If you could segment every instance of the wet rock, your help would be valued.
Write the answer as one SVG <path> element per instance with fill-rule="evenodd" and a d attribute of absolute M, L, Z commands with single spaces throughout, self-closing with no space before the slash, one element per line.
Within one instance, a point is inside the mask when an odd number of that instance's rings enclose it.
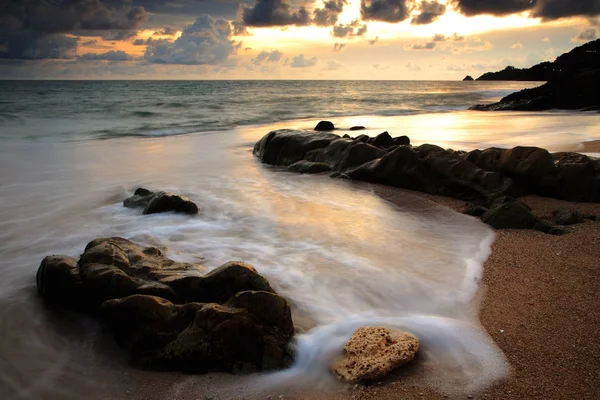
<path fill-rule="evenodd" d="M 556 210 L 553 214 L 553 218 L 555 223 L 559 225 L 571 225 L 584 222 L 583 216 L 576 210 L 563 208 Z"/>
<path fill-rule="evenodd" d="M 556 168 L 552 157 L 547 150 L 535 147 L 526 147 L 518 146 L 503 152 L 500 161 L 500 167 L 502 172 L 508 176 L 516 177 L 528 181 L 535 181 L 541 178 L 553 175 Z"/>
<path fill-rule="evenodd" d="M 353 139 L 359 142 L 367 143 L 367 142 L 372 138 L 367 135 L 363 134 L 359 135 Z"/>
<path fill-rule="evenodd" d="M 403 146 L 410 145 L 410 139 L 408 136 L 402 135 L 404 136 L 401 136 L 393 138 L 393 145 L 398 146 Z"/>
<path fill-rule="evenodd" d="M 414 335 L 404 332 L 394 331 L 381 327 L 362 327 L 355 332 L 344 347 L 344 354 L 333 362 L 330 367 L 332 372 L 342 381 L 352 383 L 363 381 L 371 381 L 382 378 L 395 369 L 413 360 L 419 348 L 419 341 Z"/>
<path fill-rule="evenodd" d="M 516 201 L 513 201 L 492 207 L 481 216 L 482 221 L 496 229 L 533 229 L 537 221 L 537 219 L 527 207 L 521 203 Z"/>
<path fill-rule="evenodd" d="M 316 131 L 330 131 L 335 130 L 335 127 L 333 123 L 329 121 L 320 121 L 316 126 L 314 129 Z"/>
<path fill-rule="evenodd" d="M 386 153 L 385 151 L 367 143 L 357 142 L 347 147 L 345 151 L 342 154 L 340 159 L 335 164 L 334 169 L 337 171 L 345 171 L 349 169 L 363 164 L 384 156 Z"/>
<path fill-rule="evenodd" d="M 324 162 L 314 162 L 302 160 L 290 165 L 287 169 L 288 171 L 293 172 L 307 174 L 315 174 L 332 171 L 330 165 Z"/>
<path fill-rule="evenodd" d="M 392 138 L 387 131 L 385 131 L 370 140 L 370 144 L 371 144 L 378 147 L 388 147 L 394 145 L 394 142 Z"/>
<path fill-rule="evenodd" d="M 576 153 L 557 153 L 553 155 L 555 161 L 556 169 L 553 185 L 548 191 L 548 195 L 569 201 L 582 202 L 600 202 L 600 160 Z"/>
<path fill-rule="evenodd" d="M 167 258 L 157 248 L 140 246 L 124 238 L 99 238 L 89 243 L 78 261 L 67 256 L 49 256 L 42 261 L 37 276 L 38 290 L 45 302 L 100 316 L 121 346 L 127 349 L 131 362 L 137 366 L 199 371 L 244 371 L 280 368 L 288 362 L 289 355 L 287 346 L 294 332 L 289 305 L 285 299 L 277 295 L 266 279 L 251 266 L 242 262 L 229 262 L 205 275 L 201 265 L 176 262 Z"/>
<path fill-rule="evenodd" d="M 354 131 L 367 129 L 363 126 L 354 126 L 350 128 L 350 131 Z"/>
<path fill-rule="evenodd" d="M 340 139 L 340 136 L 330 133 L 311 133 L 285 129 L 273 131 L 266 135 L 258 142 L 254 146 L 253 153 L 262 162 L 271 165 L 282 166 L 286 167 L 305 158 L 306 154 L 313 150 L 326 148 L 333 140 Z"/>
<path fill-rule="evenodd" d="M 124 206 L 128 208 L 144 208 L 143 215 L 166 212 L 174 212 L 194 215 L 199 213 L 198 206 L 187 197 L 167 192 L 153 192 L 143 188 L 138 188 L 135 192 L 133 196 L 124 200 Z"/>

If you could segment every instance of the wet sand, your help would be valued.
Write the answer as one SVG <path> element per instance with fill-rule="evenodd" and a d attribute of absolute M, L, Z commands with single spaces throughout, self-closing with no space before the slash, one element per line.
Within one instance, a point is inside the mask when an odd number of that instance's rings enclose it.
<path fill-rule="evenodd" d="M 221 374 L 191 376 L 169 373 L 164 374 L 148 373 L 146 378 L 132 386 L 128 392 L 116 394 L 119 398 L 144 399 L 292 399 L 296 400 L 405 399 L 481 398 L 486 399 L 600 399 L 600 239 L 600 222 L 588 222 L 568 227 L 569 235 L 553 236 L 530 230 L 512 230 L 498 231 L 491 256 L 485 264 L 480 317 L 481 323 L 505 354 L 511 366 L 511 373 L 508 378 L 479 393 L 448 394 L 436 392 L 423 386 L 419 379 L 423 368 L 418 361 L 408 368 L 398 371 L 384 381 L 369 386 L 357 385 L 351 386 L 341 385 L 325 388 L 315 388 L 305 384 L 295 388 L 268 389 L 257 393 L 248 386 L 250 378 Z M 553 210 L 565 206 L 589 213 L 600 214 L 600 204 L 570 203 L 558 200 L 530 196 L 523 199 L 538 216 L 549 216 Z M 463 201 L 381 186 L 364 186 L 390 202 L 397 202 L 408 193 L 425 197 L 430 201 L 461 211 L 467 205 Z M 126 371 L 123 380 L 128 379 Z"/>

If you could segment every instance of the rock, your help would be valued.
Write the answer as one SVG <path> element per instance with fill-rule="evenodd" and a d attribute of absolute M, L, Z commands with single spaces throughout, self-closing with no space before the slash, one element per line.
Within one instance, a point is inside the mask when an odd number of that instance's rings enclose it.
<path fill-rule="evenodd" d="M 363 126 L 354 126 L 350 128 L 350 131 L 354 131 L 367 129 Z"/>
<path fill-rule="evenodd" d="M 371 381 L 382 378 L 395 369 L 413 360 L 419 348 L 419 341 L 415 336 L 409 333 L 394 331 L 381 327 L 362 327 L 355 332 L 344 347 L 344 354 L 332 363 L 331 370 L 339 379 L 345 382 L 352 383 L 363 381 Z"/>
<path fill-rule="evenodd" d="M 218 371 L 239 372 L 253 372 L 257 370 L 270 370 L 285 367 L 288 361 L 287 346 L 294 332 L 289 305 L 282 297 L 272 293 L 257 291 L 244 291 L 236 294 L 224 304 L 188 303 L 180 306 L 155 296 L 136 295 L 107 301 L 101 307 L 100 314 L 107 327 L 114 335 L 119 345 L 127 349 L 131 362 L 138 367 L 147 368 L 175 369 L 193 372 Z"/>
<path fill-rule="evenodd" d="M 307 153 L 313 150 L 326 148 L 333 140 L 340 139 L 340 136 L 330 133 L 312 133 L 290 130 L 277 130 L 271 132 L 263 137 L 260 141 L 256 143 L 253 150 L 253 154 L 260 159 L 261 162 L 271 165 L 282 166 L 286 167 L 294 163 L 303 159 Z"/>
<path fill-rule="evenodd" d="M 502 172 L 508 176 L 531 182 L 537 181 L 541 178 L 554 174 L 556 168 L 552 157 L 547 150 L 535 147 L 529 147 L 517 146 L 502 153 L 500 160 L 500 168 Z"/>
<path fill-rule="evenodd" d="M 143 215 L 166 212 L 175 212 L 193 215 L 199 213 L 198 206 L 187 197 L 178 195 L 173 193 L 163 192 L 152 192 L 143 188 L 138 188 L 135 192 L 133 196 L 124 200 L 124 206 L 130 208 L 144 208 Z"/>
<path fill-rule="evenodd" d="M 474 79 L 469 75 L 468 75 L 462 80 L 465 81 L 474 81 Z"/>
<path fill-rule="evenodd" d="M 410 139 L 408 136 L 402 135 L 404 136 L 401 136 L 393 138 L 393 145 L 398 146 L 403 146 L 410 145 Z"/>
<path fill-rule="evenodd" d="M 466 154 L 464 158 L 478 167 L 486 170 L 496 172 L 500 172 L 501 159 L 503 155 L 507 150 L 499 148 L 490 148 L 482 150 L 474 150 Z"/>
<path fill-rule="evenodd" d="M 553 214 L 553 218 L 556 224 L 561 225 L 571 225 L 584 222 L 583 216 L 576 210 L 569 209 L 565 208 L 560 208 L 562 209 L 556 210 Z"/>
<path fill-rule="evenodd" d="M 367 135 L 363 134 L 354 138 L 355 141 L 366 143 L 372 138 Z"/>
<path fill-rule="evenodd" d="M 580 202 L 600 202 L 600 160 L 591 158 L 581 154 L 575 153 L 557 153 L 552 156 L 555 159 L 556 171 L 554 183 L 552 187 L 548 189 L 548 195 L 569 201 Z"/>
<path fill-rule="evenodd" d="M 394 145 L 394 142 L 392 138 L 387 131 L 386 131 L 369 140 L 369 143 L 375 146 L 380 147 L 388 147 Z"/>
<path fill-rule="evenodd" d="M 350 139 L 351 138 L 350 135 L 346 134 L 345 134 L 341 137 L 345 139 Z"/>
<path fill-rule="evenodd" d="M 463 214 L 464 214 L 476 217 L 480 217 L 488 211 L 488 208 L 479 205 L 471 204 L 464 210 L 463 209 Z"/>
<path fill-rule="evenodd" d="M 346 148 L 346 149 L 337 163 L 335 163 L 334 169 L 337 171 L 345 171 L 349 169 L 366 163 L 384 156 L 386 152 L 370 144 L 359 142 L 355 142 Z"/>
<path fill-rule="evenodd" d="M 521 203 L 516 201 L 512 201 L 504 204 L 497 205 L 491 208 L 482 215 L 480 216 L 482 221 L 496 229 L 531 229 L 535 226 L 537 219 L 527 207 Z"/>
<path fill-rule="evenodd" d="M 290 165 L 287 169 L 288 171 L 293 172 L 307 174 L 315 174 L 332 171 L 330 165 L 324 162 L 314 162 L 302 160 Z"/>
<path fill-rule="evenodd" d="M 333 123 L 329 121 L 320 121 L 316 126 L 314 129 L 316 131 L 330 131 L 335 130 L 335 127 Z"/>
<path fill-rule="evenodd" d="M 116 237 L 97 239 L 89 243 L 78 262 L 67 256 L 49 256 L 42 261 L 37 276 L 38 290 L 45 302 L 100 316 L 119 344 L 127 350 L 132 364 L 142 367 L 163 368 L 191 371 L 249 371 L 282 368 L 289 360 L 288 344 L 294 333 L 289 305 L 252 266 L 241 262 L 230 262 L 204 275 L 202 267 L 196 264 L 178 263 L 167 258 L 156 248 L 140 246 L 125 239 Z"/>

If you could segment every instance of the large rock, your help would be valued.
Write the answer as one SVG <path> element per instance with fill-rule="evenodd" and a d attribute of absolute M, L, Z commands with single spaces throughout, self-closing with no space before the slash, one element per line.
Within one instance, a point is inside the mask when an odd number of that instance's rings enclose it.
<path fill-rule="evenodd" d="M 258 370 L 269 370 L 284 367 L 288 361 L 287 346 L 294 332 L 289 305 L 283 298 L 275 294 L 262 291 L 244 291 L 236 294 L 223 304 L 211 303 L 190 303 L 178 305 L 155 296 L 137 295 L 107 301 L 101 306 L 100 314 L 120 346 L 127 348 L 132 364 L 145 368 L 176 369 L 195 372 L 216 371 L 250 372 Z"/>
<path fill-rule="evenodd" d="M 381 327 L 361 327 L 354 333 L 345 346 L 343 355 L 334 361 L 331 366 L 331 370 L 341 381 L 352 383 L 363 381 L 370 381 L 383 378 L 393 370 L 413 360 L 419 348 L 419 341 L 415 336 L 409 333 L 394 331 Z"/>
<path fill-rule="evenodd" d="M 384 156 L 386 152 L 379 148 L 369 144 L 361 142 L 355 142 L 346 148 L 339 159 L 334 165 L 334 169 L 337 171 L 345 171 L 352 168 L 369 162 Z"/>
<path fill-rule="evenodd" d="M 547 150 L 536 147 L 529 147 L 517 146 L 502 153 L 500 160 L 500 167 L 502 172 L 508 176 L 518 178 L 527 181 L 535 181 L 544 177 L 548 177 L 554 174 L 556 168 L 552 156 Z"/>
<path fill-rule="evenodd" d="M 230 262 L 206 274 L 201 265 L 176 262 L 167 258 L 157 248 L 140 246 L 124 238 L 99 238 L 89 243 L 78 262 L 67 256 L 48 256 L 42 262 L 37 274 L 38 290 L 45 302 L 71 309 L 100 315 L 120 344 L 128 350 L 132 362 L 139 366 L 193 370 L 269 369 L 283 366 L 287 361 L 287 345 L 293 334 L 289 306 L 285 299 L 277 295 L 266 279 L 251 266 L 242 262 Z"/>
<path fill-rule="evenodd" d="M 143 215 L 166 212 L 175 212 L 193 215 L 199 212 L 198 206 L 187 197 L 167 192 L 153 192 L 143 188 L 138 188 L 134 193 L 134 195 L 124 200 L 124 206 L 130 208 L 143 208 Z"/>
<path fill-rule="evenodd" d="M 394 145 L 394 141 L 390 134 L 386 131 L 385 131 L 373 138 L 368 142 L 373 145 L 379 147 L 389 147 Z"/>
<path fill-rule="evenodd" d="M 304 159 L 305 155 L 312 150 L 326 148 L 334 139 L 340 139 L 340 136 L 330 133 L 320 133 L 304 132 L 292 130 L 277 130 L 271 132 L 263 137 L 260 141 L 256 143 L 252 153 L 264 163 L 277 166 L 288 166 L 300 160 Z"/>
<path fill-rule="evenodd" d="M 556 153 L 552 156 L 555 160 L 556 170 L 554 185 L 550 188 L 548 195 L 570 201 L 581 202 L 600 202 L 600 160 L 591 158 L 581 154 L 575 153 Z"/>
<path fill-rule="evenodd" d="M 566 208 L 562 208 L 557 210 L 553 213 L 553 218 L 556 224 L 561 225 L 571 225 L 584 222 L 584 217 L 576 210 Z"/>
<path fill-rule="evenodd" d="M 316 126 L 314 129 L 316 131 L 330 131 L 335 130 L 335 127 L 333 123 L 329 121 L 320 121 Z"/>
<path fill-rule="evenodd" d="M 293 172 L 305 174 L 316 174 L 331 171 L 331 167 L 328 163 L 322 162 L 316 162 L 301 160 L 291 165 L 287 169 L 288 171 Z"/>
<path fill-rule="evenodd" d="M 521 203 L 517 201 L 513 201 L 502 204 L 497 204 L 481 215 L 481 220 L 485 223 L 496 229 L 533 229 L 538 221 L 536 217 L 532 214 L 531 210 Z"/>

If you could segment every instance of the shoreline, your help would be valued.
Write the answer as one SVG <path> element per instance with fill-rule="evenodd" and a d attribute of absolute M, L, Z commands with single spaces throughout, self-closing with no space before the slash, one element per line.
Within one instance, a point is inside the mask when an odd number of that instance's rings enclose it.
<path fill-rule="evenodd" d="M 412 399 L 462 399 L 466 398 L 507 399 L 537 398 L 542 399 L 595 399 L 600 397 L 599 369 L 600 343 L 594 335 L 600 330 L 597 294 L 600 290 L 598 275 L 600 268 L 600 222 L 588 221 L 568 227 L 568 235 L 554 236 L 531 230 L 497 230 L 491 254 L 484 265 L 483 279 L 478 296 L 480 300 L 479 321 L 507 358 L 510 368 L 510 376 L 477 393 L 443 394 L 429 388 L 420 379 L 424 368 L 418 362 L 394 372 L 383 381 L 368 386 L 335 384 L 324 388 L 310 388 L 300 382 L 297 386 L 257 389 L 255 383 L 257 376 L 239 376 L 224 374 L 187 375 L 176 373 L 139 372 L 140 381 L 126 392 L 108 393 L 104 398 L 157 399 L 242 399 L 335 400 L 374 399 L 381 400 Z M 407 193 L 459 212 L 467 205 L 465 201 L 392 187 L 358 182 L 357 189 L 368 190 L 396 206 Z M 584 212 L 600 213 L 600 203 L 575 203 L 535 196 L 522 197 L 538 216 L 549 215 L 553 209 L 565 206 Z M 124 380 L 131 385 L 124 370 Z"/>

